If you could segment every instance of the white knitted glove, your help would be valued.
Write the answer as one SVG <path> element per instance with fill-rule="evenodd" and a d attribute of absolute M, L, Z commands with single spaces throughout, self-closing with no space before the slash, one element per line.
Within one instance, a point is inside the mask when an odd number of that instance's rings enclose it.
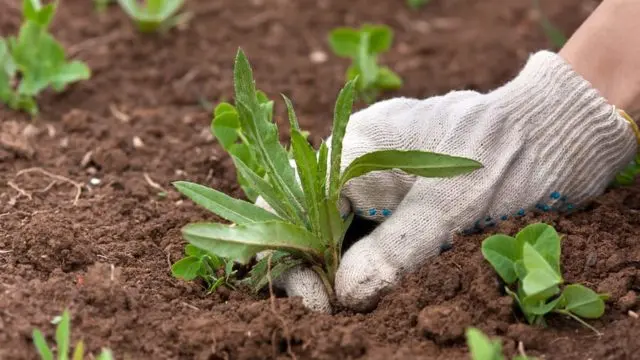
<path fill-rule="evenodd" d="M 351 180 L 342 192 L 357 215 L 383 222 L 372 233 L 354 244 L 343 256 L 335 283 L 338 300 L 344 305 L 357 311 L 366 311 L 375 306 L 381 293 L 396 284 L 402 275 L 414 270 L 439 253 L 451 240 L 454 232 L 494 225 L 498 221 L 524 215 L 527 210 L 552 211 L 570 211 L 603 192 L 614 176 L 632 160 L 637 150 L 637 141 L 630 124 L 556 53 L 542 51 L 533 55 L 519 75 L 501 88 L 486 94 L 469 91 L 458 91 L 424 100 L 401 98 L 380 102 L 352 115 L 344 141 L 342 169 L 356 158 L 371 151 L 386 149 L 424 150 L 471 158 L 482 163 L 484 168 L 463 176 L 446 179 L 417 178 L 398 171 L 373 173 Z M 289 296 L 302 296 L 305 305 L 314 310 L 329 312 L 331 308 L 321 281 L 313 271 L 303 268 L 294 268 L 280 278 L 276 285 L 283 287 Z"/>

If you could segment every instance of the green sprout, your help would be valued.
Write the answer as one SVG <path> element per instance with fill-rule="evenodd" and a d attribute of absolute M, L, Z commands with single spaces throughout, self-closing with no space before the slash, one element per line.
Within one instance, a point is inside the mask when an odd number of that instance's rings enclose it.
<path fill-rule="evenodd" d="M 173 276 L 187 281 L 191 281 L 200 278 L 207 284 L 207 292 L 212 293 L 219 287 L 225 285 L 233 289 L 232 280 L 236 273 L 233 269 L 234 262 L 221 258 L 216 255 L 200 249 L 188 243 L 185 248 L 185 257 L 173 264 L 171 268 Z"/>
<path fill-rule="evenodd" d="M 537 10 L 540 15 L 540 25 L 548 40 L 558 49 L 562 48 L 567 41 L 567 38 L 562 31 L 553 24 L 543 11 L 539 0 L 533 0 L 533 7 Z"/>
<path fill-rule="evenodd" d="M 105 11 L 110 5 L 115 3 L 117 1 L 115 0 L 93 0 L 96 11 L 101 12 Z"/>
<path fill-rule="evenodd" d="M 470 351 L 472 360 L 506 360 L 502 353 L 502 345 L 500 340 L 492 340 L 478 329 L 473 327 L 467 329 L 465 335 L 466 333 L 467 344 Z M 527 355 L 518 355 L 513 358 L 513 360 L 536 360 L 536 358 L 525 356 Z"/>
<path fill-rule="evenodd" d="M 52 87 L 55 91 L 60 92 L 64 90 L 68 84 L 89 78 L 91 74 L 90 69 L 83 63 L 79 61 L 67 62 L 65 53 L 62 47 L 48 31 L 49 26 L 56 11 L 56 3 L 43 6 L 39 0 L 23 0 L 23 21 L 17 37 L 0 38 L 0 100 L 14 110 L 23 110 L 34 116 L 39 112 L 35 97 L 47 88 Z"/>
<path fill-rule="evenodd" d="M 638 154 L 621 172 L 616 175 L 613 185 L 616 186 L 625 186 L 634 185 L 636 177 L 640 174 L 640 154 Z"/>
<path fill-rule="evenodd" d="M 177 25 L 186 22 L 190 14 L 186 13 L 176 14 L 184 4 L 184 0 L 146 0 L 142 1 L 136 0 L 117 0 L 121 7 L 125 12 L 134 22 L 139 31 L 146 33 L 161 31 L 165 31 Z"/>
<path fill-rule="evenodd" d="M 340 261 L 343 239 L 354 214 L 341 215 L 339 207 L 341 189 L 351 179 L 375 171 L 399 169 L 411 174 L 428 177 L 450 177 L 471 172 L 483 166 L 474 160 L 421 151 L 384 150 L 366 154 L 356 159 L 341 173 L 342 142 L 352 109 L 355 81 L 349 81 L 339 94 L 335 109 L 330 155 L 328 145 L 324 142 L 316 152 L 300 130 L 291 101 L 283 96 L 287 106 L 290 125 L 291 153 L 279 141 L 278 128 L 270 119 L 271 106 L 263 102 L 256 90 L 250 65 L 241 49 L 236 56 L 234 69 L 235 107 L 245 142 L 265 172 L 264 177 L 255 172 L 238 156 L 230 154 L 237 169 L 247 181 L 251 188 L 267 202 L 274 212 L 266 210 L 250 202 L 233 198 L 219 191 L 189 182 L 179 181 L 173 184 L 182 194 L 232 224 L 205 222 L 189 224 L 182 229 L 183 237 L 195 247 L 224 258 L 246 264 L 258 253 L 267 253 L 251 271 L 250 281 L 257 290 L 264 283 L 270 267 L 272 279 L 295 265 L 306 264 L 321 276 L 329 293 L 333 295 L 333 280 Z"/>
<path fill-rule="evenodd" d="M 393 40 L 393 32 L 390 27 L 382 25 L 365 25 L 358 29 L 343 27 L 332 30 L 329 36 L 329 44 L 333 52 L 338 56 L 352 59 L 352 65 L 348 68 L 346 76 L 349 81 L 357 78 L 355 89 L 358 97 L 368 103 L 373 103 L 382 91 L 399 89 L 403 83 L 401 78 L 388 67 L 378 65 L 378 55 L 389 50 Z"/>
<path fill-rule="evenodd" d="M 407 4 L 413 9 L 418 9 L 428 4 L 431 0 L 407 0 Z"/>
<path fill-rule="evenodd" d="M 57 317 L 52 323 L 57 323 L 56 333 L 55 333 L 57 357 L 58 360 L 69 360 L 70 342 L 70 316 L 68 310 L 65 310 L 61 317 Z M 48 345 L 41 331 L 35 328 L 32 335 L 34 344 L 41 360 L 54 360 L 53 350 Z M 71 360 L 80 360 L 84 359 L 84 344 L 81 339 L 76 345 Z M 112 352 L 109 349 L 103 348 L 101 354 L 95 359 L 100 360 L 113 360 Z"/>
<path fill-rule="evenodd" d="M 528 322 L 535 325 L 547 325 L 543 317 L 550 313 L 556 313 L 568 316 L 599 334 L 597 330 L 580 318 L 593 319 L 603 316 L 605 308 L 604 300 L 609 296 L 596 293 L 592 290 L 579 284 L 566 285 L 561 292 L 560 286 L 564 283 L 561 273 L 560 262 L 561 246 L 560 237 L 552 226 L 542 223 L 536 223 L 526 227 L 514 237 L 501 234 L 491 236 L 484 240 L 481 247 L 482 254 L 506 284 L 505 291 L 515 299 Z"/>

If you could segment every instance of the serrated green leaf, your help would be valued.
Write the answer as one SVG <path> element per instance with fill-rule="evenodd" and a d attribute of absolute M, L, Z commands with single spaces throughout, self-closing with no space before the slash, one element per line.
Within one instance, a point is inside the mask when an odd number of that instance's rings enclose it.
<path fill-rule="evenodd" d="M 261 222 L 281 219 L 276 215 L 271 213 L 246 201 L 235 199 L 221 192 L 198 184 L 182 181 L 178 181 L 173 183 L 177 190 L 199 205 L 225 219 L 237 224 L 243 224 L 255 222 Z"/>
<path fill-rule="evenodd" d="M 291 167 L 286 149 L 280 144 L 276 125 L 268 120 L 268 114 L 264 108 L 259 105 L 251 68 L 247 59 L 243 52 L 239 49 L 236 59 L 234 69 L 234 84 L 236 95 L 236 102 L 242 130 L 246 135 L 257 154 L 260 163 L 264 168 L 269 180 L 277 191 L 285 195 L 287 200 L 299 215 L 305 211 L 303 207 L 304 199 L 301 187 L 296 180 L 294 171 Z"/>
<path fill-rule="evenodd" d="M 393 41 L 393 33 L 392 29 L 388 26 L 384 25 L 365 25 L 362 29 L 363 32 L 367 32 L 369 34 L 368 39 L 368 46 L 367 46 L 369 54 L 378 54 L 389 50 Z"/>
<path fill-rule="evenodd" d="M 243 264 L 247 264 L 251 258 L 261 251 L 268 250 L 280 250 L 296 254 L 300 257 L 307 258 L 313 256 L 320 258 L 323 247 L 321 241 L 311 233 L 302 227 L 280 221 L 265 222 L 244 224 L 231 227 L 218 223 L 196 223 L 185 226 L 182 231 L 184 238 L 195 246 L 222 257 L 228 258 Z"/>
<path fill-rule="evenodd" d="M 172 265 L 171 270 L 174 277 L 182 279 L 188 281 L 195 279 L 197 277 L 202 265 L 200 258 L 192 256 L 188 256 L 178 261 Z"/>
<path fill-rule="evenodd" d="M 502 347 L 500 341 L 492 341 L 483 333 L 479 329 L 473 328 L 468 328 L 465 333 L 472 360 L 503 360 L 502 351 Z"/>
<path fill-rule="evenodd" d="M 62 315 L 62 320 L 58 325 L 56 331 L 56 339 L 58 356 L 58 360 L 67 360 L 68 356 L 70 340 L 70 316 L 68 310 L 65 310 Z"/>
<path fill-rule="evenodd" d="M 293 223 L 303 224 L 303 220 L 297 212 L 285 198 L 273 188 L 271 184 L 258 175 L 251 169 L 240 159 L 234 156 L 232 156 L 234 163 L 238 171 L 241 175 L 248 183 L 250 188 L 254 189 L 273 209 L 282 219 L 287 219 Z"/>
<path fill-rule="evenodd" d="M 579 284 L 573 284 L 565 287 L 562 294 L 564 309 L 571 312 L 580 317 L 584 318 L 593 319 L 601 317 L 604 314 L 605 306 L 604 302 L 599 295 L 592 290 Z"/>
<path fill-rule="evenodd" d="M 298 129 L 291 130 L 291 141 L 294 159 L 295 159 L 299 177 L 305 196 L 307 210 L 311 228 L 314 233 L 319 236 L 321 233 L 321 221 L 319 211 L 320 207 L 319 204 L 324 201 L 324 189 L 319 189 L 316 184 L 318 173 L 318 166 L 315 152 L 311 146 Z"/>
<path fill-rule="evenodd" d="M 344 27 L 340 27 L 331 31 L 329 37 L 329 44 L 332 51 L 338 56 L 345 57 L 354 58 L 358 56 L 360 40 L 360 32 L 355 29 Z"/>
<path fill-rule="evenodd" d="M 334 116 L 332 132 L 331 148 L 329 174 L 330 174 L 329 187 L 329 198 L 337 203 L 341 186 L 340 176 L 343 141 L 346 132 L 346 128 L 351 114 L 354 97 L 354 81 L 349 81 L 340 92 L 337 99 L 334 111 Z"/>
<path fill-rule="evenodd" d="M 365 154 L 354 160 L 345 170 L 341 179 L 341 187 L 353 178 L 361 176 L 372 171 L 376 171 L 398 169 L 413 175 L 417 175 L 423 177 L 451 177 L 471 172 L 480 168 L 482 168 L 482 164 L 474 160 L 465 158 L 436 153 L 412 150 L 407 151 L 403 150 L 382 150 Z"/>
<path fill-rule="evenodd" d="M 40 356 L 41 360 L 53 360 L 54 358 L 53 354 L 51 350 L 47 344 L 43 334 L 37 329 L 33 331 L 32 336 L 34 345 L 37 351 Z"/>
<path fill-rule="evenodd" d="M 403 82 L 401 78 L 394 72 L 390 68 L 386 67 L 380 67 L 374 85 L 379 88 L 385 90 L 394 90 L 398 89 L 402 86 Z"/>
<path fill-rule="evenodd" d="M 517 246 L 516 240 L 512 237 L 500 234 L 494 235 L 486 239 L 482 242 L 481 251 L 486 260 L 490 263 L 501 278 L 509 285 L 515 282 L 518 278 L 516 273 L 515 264 L 518 259 L 518 254 L 520 251 Z"/>

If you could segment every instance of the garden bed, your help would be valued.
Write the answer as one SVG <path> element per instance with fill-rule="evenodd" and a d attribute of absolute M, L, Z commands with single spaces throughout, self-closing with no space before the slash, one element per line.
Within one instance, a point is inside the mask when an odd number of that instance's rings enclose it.
<path fill-rule="evenodd" d="M 640 351 L 640 320 L 628 314 L 639 309 L 633 291 L 640 291 L 640 187 L 612 190 L 594 202 L 588 210 L 568 216 L 530 214 L 518 222 L 505 222 L 495 230 L 513 234 L 527 223 L 544 219 L 564 235 L 562 258 L 565 279 L 612 294 L 604 317 L 590 323 L 604 334 L 600 337 L 573 321 L 552 316 L 550 328 L 543 331 L 524 325 L 499 287 L 498 278 L 480 253 L 480 243 L 488 234 L 456 238 L 453 248 L 411 275 L 372 312 L 364 315 L 341 310 L 336 315 L 312 314 L 296 299 L 279 298 L 273 303 L 265 296 L 224 289 L 208 296 L 199 284 L 174 279 L 169 266 L 183 256 L 182 225 L 213 216 L 179 195 L 169 183 L 188 179 L 241 197 L 232 163 L 209 133 L 211 112 L 207 105 L 232 98 L 232 61 L 238 47 L 242 47 L 250 58 L 259 87 L 273 98 L 283 92 L 293 99 L 302 127 L 315 145 L 329 133 L 334 99 L 343 83 L 347 62 L 330 55 L 325 38 L 333 27 L 371 22 L 391 25 L 396 34 L 393 50 L 382 60 L 405 79 L 405 87 L 389 96 L 425 97 L 457 89 L 491 90 L 517 73 L 530 52 L 549 46 L 528 0 L 434 0 L 420 11 L 412 11 L 401 0 L 360 1 L 316 0 L 190 1 L 186 7 L 195 15 L 188 25 L 163 35 L 139 35 L 116 5 L 100 16 L 89 1 L 62 1 L 52 31 L 73 55 L 87 62 L 94 76 L 59 95 L 45 93 L 40 99 L 41 115 L 36 121 L 0 106 L 0 359 L 36 359 L 30 333 L 35 326 L 52 336 L 50 320 L 66 307 L 71 311 L 73 338 L 82 339 L 92 353 L 109 346 L 118 359 L 254 359 L 295 357 L 299 359 L 459 359 L 468 358 L 463 332 L 466 326 L 476 326 L 492 336 L 501 336 L 507 353 L 514 356 L 521 341 L 528 354 L 551 359 L 630 359 Z M 598 3 L 586 0 L 542 1 L 546 13 L 567 33 L 572 32 Z M 0 24 L 2 35 L 14 33 L 20 22 L 20 8 L 4 2 Z M 317 50 L 327 52 L 327 62 L 312 62 L 309 55 Z M 281 101 L 276 108 L 278 124 L 287 126 Z M 39 168 L 69 180 L 53 178 L 32 168 Z M 83 186 L 80 198 L 74 202 L 76 185 Z"/>

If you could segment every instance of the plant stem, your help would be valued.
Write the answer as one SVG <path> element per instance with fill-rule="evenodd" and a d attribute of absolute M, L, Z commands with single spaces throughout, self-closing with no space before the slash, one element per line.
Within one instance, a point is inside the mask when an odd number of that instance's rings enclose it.
<path fill-rule="evenodd" d="M 595 332 L 598 336 L 602 336 L 602 333 L 600 332 L 592 326 L 587 323 L 583 320 L 569 311 L 560 309 L 555 309 L 557 310 L 553 310 L 553 312 L 565 315 L 570 317 L 589 329 Z"/>
<path fill-rule="evenodd" d="M 332 302 L 334 302 L 335 298 L 335 293 L 334 293 L 332 281 L 330 281 L 328 276 L 326 272 L 320 266 L 316 265 L 315 265 L 311 268 L 318 274 L 322 281 Z"/>

